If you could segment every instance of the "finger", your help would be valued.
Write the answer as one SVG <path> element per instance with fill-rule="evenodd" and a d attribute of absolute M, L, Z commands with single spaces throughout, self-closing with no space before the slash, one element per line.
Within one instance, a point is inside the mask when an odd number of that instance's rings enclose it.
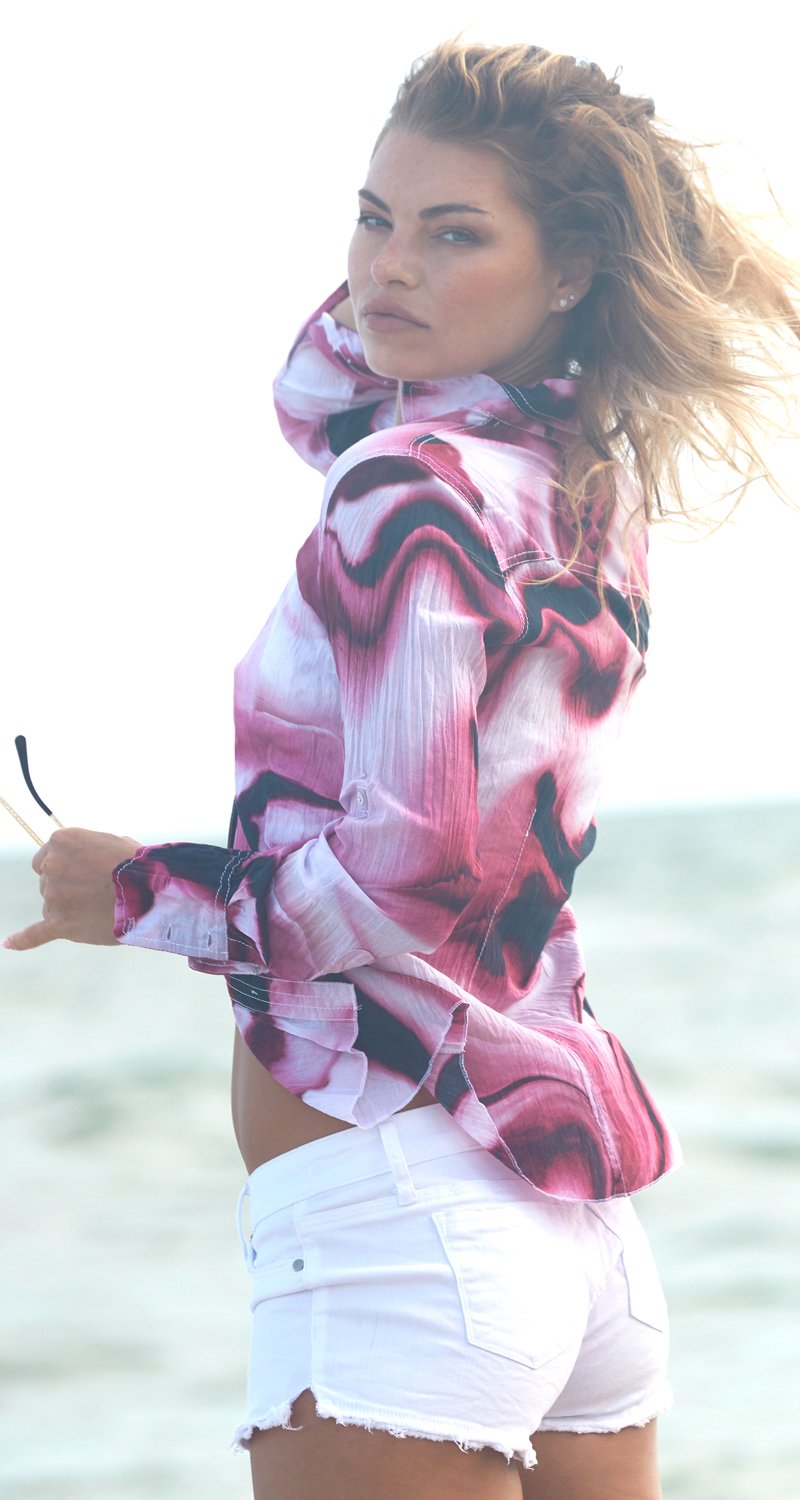
<path fill-rule="evenodd" d="M 6 938 L 3 943 L 3 947 L 16 951 L 26 951 L 43 945 L 56 939 L 59 935 L 50 922 L 42 921 Z"/>

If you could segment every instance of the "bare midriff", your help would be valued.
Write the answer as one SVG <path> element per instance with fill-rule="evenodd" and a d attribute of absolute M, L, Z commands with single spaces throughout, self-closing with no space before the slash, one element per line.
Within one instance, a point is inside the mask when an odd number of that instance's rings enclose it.
<path fill-rule="evenodd" d="M 237 1030 L 234 1035 L 232 1082 L 232 1112 L 235 1135 L 248 1175 L 266 1161 L 319 1138 L 355 1127 L 315 1109 L 281 1085 L 256 1059 Z M 426 1088 L 421 1088 L 403 1110 L 430 1105 L 436 1102 Z"/>

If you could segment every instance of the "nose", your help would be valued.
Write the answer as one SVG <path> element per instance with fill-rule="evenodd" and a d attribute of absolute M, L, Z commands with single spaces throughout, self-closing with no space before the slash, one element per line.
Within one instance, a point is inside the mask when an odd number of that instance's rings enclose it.
<path fill-rule="evenodd" d="M 372 279 L 379 286 L 386 286 L 392 283 L 398 283 L 408 287 L 416 285 L 419 279 L 418 269 L 415 265 L 412 253 L 400 244 L 395 235 L 390 235 L 372 261 L 371 270 Z"/>

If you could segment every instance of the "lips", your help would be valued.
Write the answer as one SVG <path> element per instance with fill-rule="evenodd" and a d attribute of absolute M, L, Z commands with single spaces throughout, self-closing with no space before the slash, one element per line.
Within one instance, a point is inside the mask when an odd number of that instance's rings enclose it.
<path fill-rule="evenodd" d="M 362 310 L 367 327 L 377 329 L 390 328 L 393 324 L 397 326 L 425 327 L 426 325 L 414 317 L 400 305 L 386 299 L 374 299 L 364 305 Z"/>

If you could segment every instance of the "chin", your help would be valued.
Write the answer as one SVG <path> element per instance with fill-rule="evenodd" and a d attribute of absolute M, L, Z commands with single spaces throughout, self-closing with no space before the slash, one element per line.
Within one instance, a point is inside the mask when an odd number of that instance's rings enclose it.
<path fill-rule="evenodd" d="M 423 380 L 430 377 L 424 374 L 415 362 L 407 358 L 403 359 L 398 353 L 393 354 L 384 347 L 378 346 L 371 340 L 362 339 L 367 364 L 374 373 L 385 378 L 401 381 Z"/>
<path fill-rule="evenodd" d="M 376 374 L 389 379 L 406 382 L 415 382 L 438 381 L 461 377 L 462 375 L 476 373 L 472 371 L 455 370 L 425 361 L 414 361 L 400 355 L 399 351 L 392 358 L 392 352 L 382 348 L 376 348 L 362 339 L 366 359 L 370 369 Z"/>
<path fill-rule="evenodd" d="M 440 363 L 432 350 L 425 351 L 404 349 L 394 335 L 384 337 L 376 336 L 368 330 L 359 331 L 367 363 L 374 373 L 388 379 L 407 382 L 419 382 L 443 380 L 474 372 L 453 368 L 446 359 Z"/>

